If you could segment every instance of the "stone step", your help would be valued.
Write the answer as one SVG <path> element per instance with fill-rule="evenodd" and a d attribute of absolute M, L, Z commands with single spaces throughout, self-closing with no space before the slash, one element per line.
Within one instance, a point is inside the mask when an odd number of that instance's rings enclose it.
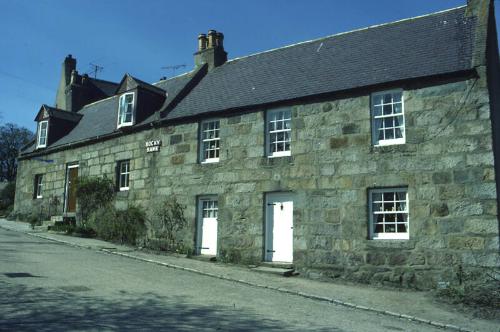
<path fill-rule="evenodd" d="M 264 261 L 266 262 L 262 262 L 258 265 L 263 266 L 275 268 L 292 269 L 294 269 L 294 267 L 293 263 L 283 262 L 270 262 Z"/>
<path fill-rule="evenodd" d="M 264 273 L 279 275 L 287 277 L 298 275 L 293 268 L 291 269 L 273 267 L 261 266 L 258 267 L 250 269 L 253 271 Z"/>
<path fill-rule="evenodd" d="M 51 220 L 54 224 L 56 222 L 61 222 L 63 221 L 63 217 L 62 215 L 60 216 L 53 216 L 52 215 Z"/>

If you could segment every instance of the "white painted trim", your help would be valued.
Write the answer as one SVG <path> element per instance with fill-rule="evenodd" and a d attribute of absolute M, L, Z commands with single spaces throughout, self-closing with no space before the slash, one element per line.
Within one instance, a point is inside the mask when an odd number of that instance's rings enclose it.
<path fill-rule="evenodd" d="M 210 119 L 206 119 L 200 122 L 199 123 L 199 137 L 198 141 L 199 147 L 199 156 L 200 164 L 204 164 L 215 163 L 219 162 L 220 158 L 221 144 L 221 134 L 220 136 L 221 128 L 221 123 L 220 118 L 212 118 Z M 219 157 L 213 158 L 204 159 L 205 152 L 203 144 L 204 143 L 203 136 L 203 125 L 207 123 L 219 121 L 219 126 L 218 131 L 219 135 L 218 139 L 219 145 Z"/>
<path fill-rule="evenodd" d="M 370 94 L 370 114 L 372 138 L 372 144 L 374 147 L 406 144 L 406 127 L 405 104 L 405 90 L 401 89 L 393 89 L 374 92 Z M 402 137 L 400 138 L 377 140 L 376 138 L 378 134 L 375 126 L 374 103 L 374 97 L 379 95 L 390 94 L 394 94 L 397 93 L 401 93 L 401 114 L 394 114 L 384 117 L 391 117 L 402 116 L 403 120 L 403 124 Z M 383 116 L 378 118 L 384 118 Z"/>
<path fill-rule="evenodd" d="M 410 226 L 409 203 L 408 187 L 395 187 L 393 188 L 379 188 L 369 189 L 368 197 L 369 211 L 369 239 L 374 240 L 399 239 L 397 240 L 408 240 L 410 233 Z M 373 227 L 374 223 L 373 214 L 374 216 L 373 205 L 373 194 L 377 193 L 398 192 L 402 191 L 406 192 L 406 202 L 407 228 L 407 232 L 403 233 L 399 232 L 391 233 L 374 233 L 374 229 Z"/>
<path fill-rule="evenodd" d="M 38 123 L 37 134 L 37 148 L 43 148 L 47 146 L 48 138 L 49 124 L 49 120 L 43 120 Z M 41 128 L 43 124 L 46 124 L 45 137 L 45 142 L 44 144 L 40 144 L 41 132 Z"/>
<path fill-rule="evenodd" d="M 292 112 L 291 107 L 280 107 L 266 110 L 265 113 L 265 153 L 268 158 L 273 158 L 291 156 L 292 140 L 292 130 L 293 132 L 292 123 Z M 270 119 L 271 115 L 281 111 L 290 111 L 290 131 L 289 129 L 290 137 L 290 150 L 286 151 L 278 151 L 271 154 L 270 147 L 270 138 L 271 134 L 269 126 Z M 286 130 L 278 130 L 282 132 L 286 132 Z M 273 133 L 277 131 L 275 130 Z"/>
<path fill-rule="evenodd" d="M 130 180 L 131 168 L 131 164 L 130 160 L 120 160 L 122 161 L 118 161 L 118 183 L 119 191 L 128 191 L 130 188 Z M 126 175 L 128 185 L 123 187 L 121 181 L 122 175 Z M 128 164 L 126 172 L 122 172 L 122 165 L 124 164 L 126 163 Z"/>
<path fill-rule="evenodd" d="M 201 162 L 201 164 L 207 164 L 218 163 L 220 160 L 220 158 L 209 158 L 211 159 L 207 159 Z"/>
<path fill-rule="evenodd" d="M 36 181 L 37 179 L 35 186 L 35 193 L 36 199 L 43 198 L 42 190 L 43 188 L 43 174 L 37 174 L 36 177 Z"/>
<path fill-rule="evenodd" d="M 136 93 L 134 92 L 128 92 L 121 94 L 118 100 L 118 106 L 117 125 L 117 129 L 124 127 L 132 126 L 134 123 L 136 115 L 136 106 L 137 100 Z M 120 111 L 120 107 L 122 98 L 125 99 L 127 95 L 131 95 L 133 96 L 132 109 L 131 121 L 130 122 L 126 122 L 120 123 L 121 118 Z"/>

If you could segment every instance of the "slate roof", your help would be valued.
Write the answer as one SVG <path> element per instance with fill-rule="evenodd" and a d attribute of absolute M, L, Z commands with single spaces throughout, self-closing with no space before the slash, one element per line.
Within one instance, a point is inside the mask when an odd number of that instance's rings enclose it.
<path fill-rule="evenodd" d="M 238 108 L 287 100 L 330 92 L 339 91 L 388 82 L 466 70 L 471 67 L 472 44 L 475 21 L 465 17 L 465 6 L 448 11 L 337 35 L 232 60 L 209 72 L 195 88 L 177 106 L 166 118 L 171 119 L 211 112 Z"/>
<path fill-rule="evenodd" d="M 466 6 L 442 12 L 339 34 L 231 60 L 209 71 L 164 118 L 168 120 L 290 100 L 310 96 L 371 86 L 383 83 L 456 72 L 471 69 L 474 33 L 476 22 L 474 17 L 465 17 Z M 119 97 L 115 96 L 88 105 L 78 112 L 83 116 L 79 123 L 69 134 L 52 144 L 49 148 L 110 134 L 116 131 L 116 121 Z M 196 74 L 196 70 L 189 73 L 155 83 L 151 85 L 136 79 L 156 91 L 166 91 L 168 95 L 164 106 L 188 85 Z M 114 85 L 115 92 L 120 84 L 95 79 L 109 92 Z M 157 113 L 137 125 L 153 122 L 159 118 Z M 32 152 L 35 147 L 29 147 L 23 154 Z"/>
<path fill-rule="evenodd" d="M 40 110 L 45 109 L 48 113 L 50 117 L 52 117 L 56 118 L 73 122 L 77 122 L 81 119 L 82 115 L 78 113 L 63 110 L 49 106 L 45 104 L 44 104 Z"/>
<path fill-rule="evenodd" d="M 89 78 L 89 81 L 97 88 L 107 96 L 111 96 L 114 95 L 119 84 L 117 83 L 103 80 L 94 78 Z"/>

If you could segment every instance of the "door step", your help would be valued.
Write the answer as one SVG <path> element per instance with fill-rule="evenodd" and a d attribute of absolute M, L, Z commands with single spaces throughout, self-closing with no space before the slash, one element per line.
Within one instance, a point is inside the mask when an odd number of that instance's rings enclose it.
<path fill-rule="evenodd" d="M 293 263 L 283 262 L 261 262 L 260 265 L 261 266 L 269 267 L 274 268 L 290 269 L 294 269 L 294 267 Z"/>
<path fill-rule="evenodd" d="M 276 267 L 260 266 L 258 267 L 250 269 L 253 271 L 264 273 L 279 275 L 287 277 L 298 275 L 298 273 L 293 269 L 295 268 L 282 268 Z"/>

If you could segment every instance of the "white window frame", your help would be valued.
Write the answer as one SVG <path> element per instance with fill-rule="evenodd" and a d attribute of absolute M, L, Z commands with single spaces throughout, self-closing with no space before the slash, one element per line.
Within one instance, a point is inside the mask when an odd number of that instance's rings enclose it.
<path fill-rule="evenodd" d="M 49 125 L 49 121 L 47 120 L 43 120 L 45 121 L 41 121 L 38 123 L 37 138 L 37 148 L 42 148 L 47 146 L 48 136 Z M 45 135 L 43 137 L 42 134 L 42 129 L 43 125 L 47 125 L 45 127 L 45 132 L 44 130 Z M 42 136 L 44 140 L 42 144 Z"/>
<path fill-rule="evenodd" d="M 408 188 L 404 187 L 400 187 L 396 188 L 369 189 L 369 233 L 370 239 L 377 240 L 391 239 L 408 240 L 410 232 L 409 204 L 408 195 Z M 382 227 L 385 228 L 389 224 L 395 224 L 395 232 L 375 232 L 375 222 L 378 215 L 383 215 Z M 394 193 L 394 199 L 391 201 L 384 201 L 384 194 L 388 193 Z M 406 232 L 398 232 L 397 226 L 404 223 L 406 226 Z M 394 218 L 395 222 L 386 222 L 385 219 L 387 215 L 395 215 Z M 406 217 L 405 222 L 397 222 L 397 215 L 405 215 Z M 404 202 L 405 208 L 404 210 L 397 210 L 397 203 L 401 202 Z M 392 203 L 394 209 L 390 210 L 384 210 L 384 203 L 388 203 L 387 206 Z M 405 197 L 404 201 L 398 199 L 396 193 L 404 193 Z M 381 194 L 381 200 L 374 200 L 374 194 Z M 380 204 L 380 208 L 377 210 L 374 208 L 375 204 Z"/>
<path fill-rule="evenodd" d="M 286 107 L 287 108 L 281 108 L 269 110 L 266 113 L 266 153 L 267 157 L 271 158 L 278 157 L 291 156 L 291 127 L 292 112 L 290 108 Z M 278 144 L 283 146 L 283 151 L 272 151 L 271 145 L 279 146 Z M 283 140 L 278 140 L 277 137 L 280 133 L 284 133 L 285 136 L 288 135 L 288 141 L 285 137 Z M 277 125 L 280 121 L 283 124 L 279 130 Z M 288 143 L 288 150 L 286 150 L 286 143 Z M 283 116 L 279 118 L 280 112 Z M 285 127 L 288 123 L 288 128 Z M 287 114 L 289 115 L 287 118 Z"/>
<path fill-rule="evenodd" d="M 220 119 L 211 119 L 200 122 L 200 138 L 199 142 L 200 146 L 200 163 L 214 163 L 219 162 L 220 154 Z M 214 151 L 216 156 L 211 158 L 206 155 L 207 151 Z M 215 146 L 211 146 L 207 149 L 204 144 L 215 144 Z M 209 137 L 208 133 L 213 133 L 215 137 Z M 212 129 L 211 124 L 217 124 Z M 209 128 L 205 128 L 206 125 Z M 204 135 L 207 134 L 207 137 Z"/>
<path fill-rule="evenodd" d="M 125 191 L 129 190 L 130 182 L 130 160 L 123 160 L 118 162 L 118 185 L 119 191 Z M 122 180 L 122 175 L 124 178 L 123 182 Z M 123 169 L 123 166 L 125 166 L 125 169 Z"/>
<path fill-rule="evenodd" d="M 371 106 L 372 132 L 372 142 L 374 146 L 381 146 L 390 145 L 405 144 L 406 131 L 404 105 L 404 91 L 401 89 L 396 89 L 394 90 L 390 90 L 372 93 L 370 102 Z M 390 130 L 392 130 L 393 137 L 396 137 L 396 129 L 400 129 L 402 137 L 395 138 L 385 138 L 385 134 Z M 383 95 L 391 94 L 391 102 L 385 103 Z M 384 107 L 388 106 L 392 109 L 390 114 L 384 114 Z M 393 119 L 392 126 L 385 127 L 386 123 L 389 119 Z M 379 133 L 381 129 L 384 131 L 384 138 L 379 140 Z M 394 95 L 400 94 L 400 101 L 394 101 Z M 395 113 L 396 106 L 400 104 L 401 112 Z M 394 121 L 397 118 L 401 119 L 401 123 L 397 126 Z M 380 103 L 375 100 L 382 96 Z M 378 108 L 380 111 L 376 112 Z M 379 125 L 376 125 L 378 121 Z"/>
<path fill-rule="evenodd" d="M 123 93 L 119 98 L 118 107 L 117 128 L 133 125 L 135 118 L 136 99 L 135 94 L 134 92 Z M 132 105 L 131 118 L 132 119 L 128 122 L 124 122 L 125 118 L 126 111 L 122 112 L 122 103 L 125 105 Z M 125 104 L 126 97 L 131 95 L 132 97 L 132 102 L 128 104 Z"/>
<path fill-rule="evenodd" d="M 43 186 L 43 174 L 39 174 L 35 175 L 35 198 L 38 199 L 43 198 L 42 192 Z"/>

